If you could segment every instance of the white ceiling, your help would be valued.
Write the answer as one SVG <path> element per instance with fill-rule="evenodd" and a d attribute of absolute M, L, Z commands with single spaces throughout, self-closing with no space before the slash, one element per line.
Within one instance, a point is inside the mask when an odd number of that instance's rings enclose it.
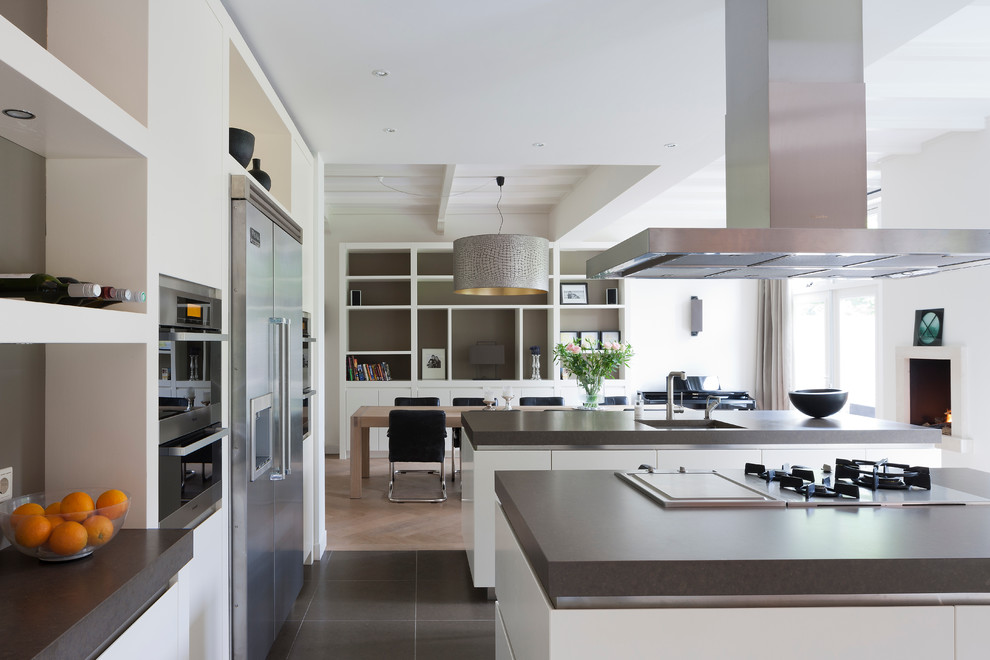
<path fill-rule="evenodd" d="M 433 217 L 438 234 L 452 214 L 494 213 L 499 192 L 493 177 L 506 176 L 500 208 L 504 213 L 548 215 L 549 238 L 616 242 L 648 226 L 724 226 L 724 0 L 502 0 L 498 2 L 455 0 L 287 0 L 223 0 L 309 145 L 325 158 L 326 216 L 365 216 L 371 224 L 377 217 L 402 214 Z M 924 142 L 948 132 L 983 130 L 990 110 L 990 0 L 863 0 L 868 152 L 871 171 L 884 156 L 917 152 Z M 386 78 L 371 75 L 376 68 L 390 71 Z"/>

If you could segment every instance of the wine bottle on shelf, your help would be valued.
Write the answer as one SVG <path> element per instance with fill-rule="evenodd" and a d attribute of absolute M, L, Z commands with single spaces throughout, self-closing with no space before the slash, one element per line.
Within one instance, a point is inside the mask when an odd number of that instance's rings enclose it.
<path fill-rule="evenodd" d="M 74 304 L 81 299 L 97 298 L 100 294 L 100 286 L 92 283 L 72 282 L 65 282 L 51 275 L 41 273 L 30 274 L 0 275 L 0 297 L 9 298 L 18 298 L 35 302 L 61 303 Z"/>
<path fill-rule="evenodd" d="M 63 304 L 77 306 L 82 306 L 99 299 L 99 296 L 103 294 L 105 287 L 100 286 L 100 292 L 94 297 L 75 297 L 71 296 L 58 301 L 58 304 Z M 95 284 L 90 282 L 82 282 L 75 278 L 64 276 L 57 276 L 58 280 L 65 284 Z"/>
<path fill-rule="evenodd" d="M 83 306 L 100 308 L 121 302 L 129 302 L 133 300 L 133 294 L 131 290 L 126 288 L 120 288 L 109 286 L 103 286 L 99 297 L 83 303 Z"/>
<path fill-rule="evenodd" d="M 105 307 L 122 302 L 129 302 L 144 303 L 146 300 L 146 294 L 143 290 L 135 292 L 129 289 L 110 287 L 104 287 L 104 292 L 108 289 L 111 291 L 105 297 L 101 292 L 101 297 L 85 304 L 85 306 L 99 308 Z"/>

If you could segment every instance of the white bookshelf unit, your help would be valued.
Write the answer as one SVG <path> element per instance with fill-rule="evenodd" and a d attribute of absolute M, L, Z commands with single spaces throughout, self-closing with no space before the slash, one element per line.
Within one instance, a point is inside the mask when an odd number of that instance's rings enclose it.
<path fill-rule="evenodd" d="M 550 246 L 550 290 L 545 294 L 522 296 L 472 296 L 453 293 L 452 243 L 387 244 L 383 243 L 352 243 L 340 245 L 340 335 L 341 392 L 340 457 L 348 455 L 349 416 L 362 405 L 391 405 L 396 396 L 435 396 L 448 406 L 454 397 L 480 397 L 487 387 L 498 392 L 512 386 L 516 403 L 519 396 L 563 396 L 566 404 L 579 406 L 584 397 L 573 378 L 564 380 L 553 360 L 553 346 L 559 341 L 560 331 L 617 331 L 624 337 L 625 317 L 622 280 L 588 280 L 584 273 L 584 261 L 597 252 Z M 469 348 L 485 341 L 504 347 L 504 364 L 480 368 L 469 361 Z M 362 364 L 388 363 L 392 380 L 353 380 L 352 360 Z M 564 305 L 560 303 L 560 282 L 588 284 L 588 304 Z M 423 352 L 426 348 L 443 350 L 442 372 L 424 371 Z M 606 381 L 603 395 L 627 395 L 622 372 L 619 378 Z M 372 429 L 371 451 L 388 450 L 384 430 Z M 532 379 L 531 346 L 540 346 L 540 380 Z M 606 289 L 617 289 L 617 303 L 606 305 Z M 351 291 L 359 291 L 360 305 L 352 305 Z"/>

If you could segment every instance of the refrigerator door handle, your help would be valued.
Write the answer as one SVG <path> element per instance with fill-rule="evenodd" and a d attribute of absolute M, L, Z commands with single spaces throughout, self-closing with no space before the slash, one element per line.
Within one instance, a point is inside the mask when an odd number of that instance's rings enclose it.
<path fill-rule="evenodd" d="M 274 370 L 273 377 L 276 396 L 276 410 L 278 414 L 278 439 L 277 443 L 279 451 L 278 461 L 270 475 L 270 480 L 283 480 L 291 472 L 289 467 L 291 458 L 289 454 L 290 424 L 290 405 L 289 366 L 288 362 L 289 350 L 289 319 L 280 317 L 268 319 L 273 330 L 274 348 Z"/>

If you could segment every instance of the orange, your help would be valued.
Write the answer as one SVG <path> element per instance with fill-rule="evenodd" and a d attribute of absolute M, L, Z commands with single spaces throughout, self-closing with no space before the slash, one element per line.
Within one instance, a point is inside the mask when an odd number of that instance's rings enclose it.
<path fill-rule="evenodd" d="M 94 510 L 94 503 L 90 495 L 84 492 L 78 491 L 65 496 L 61 501 L 60 506 L 60 515 L 67 520 L 72 521 L 80 522 L 86 519 Z"/>
<path fill-rule="evenodd" d="M 43 511 L 47 514 L 60 514 L 60 509 L 61 503 L 59 500 L 48 505 Z"/>
<path fill-rule="evenodd" d="M 17 527 L 15 534 L 15 539 L 18 544 L 28 548 L 34 548 L 39 546 L 47 541 L 52 530 L 52 524 L 47 518 L 41 515 L 30 515 L 23 519 Z"/>
<path fill-rule="evenodd" d="M 48 540 L 49 548 L 55 553 L 66 556 L 76 554 L 85 548 L 88 538 L 88 534 L 86 529 L 81 523 L 73 521 L 68 521 L 59 525 L 52 530 Z"/>
<path fill-rule="evenodd" d="M 12 528 L 16 528 L 22 520 L 26 519 L 29 516 L 44 514 L 44 509 L 40 504 L 29 502 L 19 506 L 11 513 L 10 520 Z"/>
<path fill-rule="evenodd" d="M 101 494 L 98 498 L 96 504 L 96 508 L 100 510 L 99 513 L 112 520 L 116 520 L 126 513 L 129 505 L 127 495 L 121 491 L 116 489 L 111 489 Z"/>
<path fill-rule="evenodd" d="M 49 520 L 53 528 L 62 523 L 66 520 L 61 516 L 57 514 L 48 513 L 43 516 Z"/>
<path fill-rule="evenodd" d="M 83 526 L 86 530 L 89 545 L 97 546 L 105 543 L 110 540 L 114 532 L 112 520 L 102 515 L 94 515 L 83 521 Z"/>

